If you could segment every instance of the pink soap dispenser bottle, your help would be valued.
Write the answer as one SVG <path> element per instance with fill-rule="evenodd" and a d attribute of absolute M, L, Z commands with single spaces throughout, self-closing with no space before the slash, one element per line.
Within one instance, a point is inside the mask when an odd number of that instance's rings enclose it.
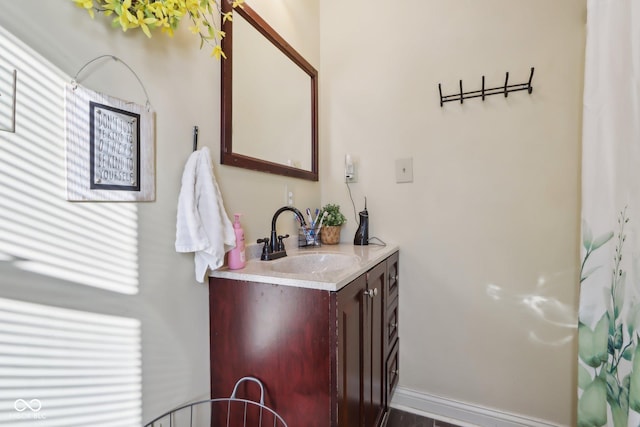
<path fill-rule="evenodd" d="M 236 240 L 236 247 L 229 252 L 228 260 L 228 264 L 229 268 L 234 270 L 244 268 L 246 263 L 245 246 L 245 241 L 244 232 L 239 222 L 240 214 L 234 214 L 234 221 L 233 226 L 235 234 Z"/>

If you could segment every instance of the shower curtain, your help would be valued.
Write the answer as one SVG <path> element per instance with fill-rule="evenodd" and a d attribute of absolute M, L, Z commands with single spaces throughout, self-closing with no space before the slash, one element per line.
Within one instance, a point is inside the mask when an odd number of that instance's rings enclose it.
<path fill-rule="evenodd" d="M 587 34 L 583 118 L 581 262 L 580 273 L 580 301 L 578 321 L 578 427 L 616 426 L 640 426 L 640 92 L 640 0 L 587 0 Z"/>

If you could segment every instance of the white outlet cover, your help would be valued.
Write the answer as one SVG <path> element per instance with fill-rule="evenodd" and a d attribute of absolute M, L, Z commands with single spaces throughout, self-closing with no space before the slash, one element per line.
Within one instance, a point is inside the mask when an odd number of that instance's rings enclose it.
<path fill-rule="evenodd" d="M 396 183 L 404 183 L 413 182 L 413 169 L 412 158 L 405 158 L 403 159 L 397 159 L 395 163 L 396 179 Z"/>

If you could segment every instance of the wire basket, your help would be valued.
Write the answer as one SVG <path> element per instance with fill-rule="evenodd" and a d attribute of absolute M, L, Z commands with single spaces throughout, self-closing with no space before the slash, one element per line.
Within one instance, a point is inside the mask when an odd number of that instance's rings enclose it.
<path fill-rule="evenodd" d="M 264 405 L 264 389 L 262 383 L 254 377 L 242 377 L 235 385 L 230 398 L 219 398 L 190 403 L 171 410 L 149 422 L 143 427 L 250 427 L 287 427 L 285 421 L 274 411 Z M 236 398 L 238 386 L 244 381 L 251 381 L 257 383 L 260 388 L 260 402 Z"/>

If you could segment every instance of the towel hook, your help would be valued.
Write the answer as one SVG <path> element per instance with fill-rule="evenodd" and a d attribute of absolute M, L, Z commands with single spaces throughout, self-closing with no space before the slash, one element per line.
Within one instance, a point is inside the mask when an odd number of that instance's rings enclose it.
<path fill-rule="evenodd" d="M 508 97 L 508 86 L 509 72 L 506 72 L 506 75 L 504 87 L 504 94 L 505 98 Z"/>
<path fill-rule="evenodd" d="M 198 126 L 194 126 L 193 129 L 193 150 L 194 152 L 197 151 L 198 147 Z"/>

